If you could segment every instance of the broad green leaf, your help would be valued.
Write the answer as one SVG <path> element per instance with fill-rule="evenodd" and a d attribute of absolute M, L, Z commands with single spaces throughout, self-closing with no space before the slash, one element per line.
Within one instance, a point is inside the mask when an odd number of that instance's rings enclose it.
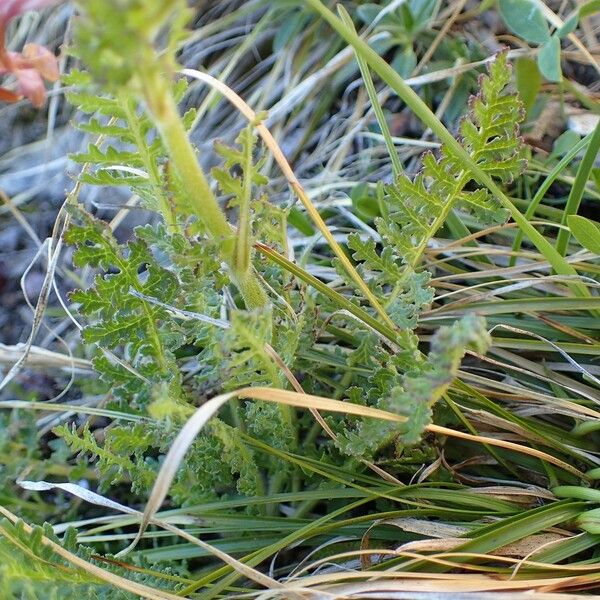
<path fill-rule="evenodd" d="M 561 50 L 560 45 L 560 41 L 557 35 L 554 35 L 542 45 L 538 54 L 538 66 L 543 76 L 550 82 L 560 82 L 562 78 L 562 74 L 560 60 L 560 54 Z"/>
<path fill-rule="evenodd" d="M 600 0 L 590 0 L 579 7 L 579 13 L 580 19 L 600 12 Z"/>
<path fill-rule="evenodd" d="M 579 18 L 579 14 L 576 10 L 567 20 L 565 20 L 562 26 L 556 31 L 556 35 L 560 38 L 564 37 L 575 30 L 578 24 Z"/>
<path fill-rule="evenodd" d="M 413 45 L 408 45 L 402 50 L 397 52 L 392 60 L 391 65 L 402 77 L 409 77 L 413 71 L 417 63 L 417 58 L 412 46 Z"/>
<path fill-rule="evenodd" d="M 536 3 L 531 0 L 499 0 L 499 11 L 508 28 L 514 33 L 528 42 L 538 44 L 542 44 L 549 39 L 549 32 L 545 17 Z"/>
<path fill-rule="evenodd" d="M 526 57 L 520 57 L 515 61 L 516 83 L 520 98 L 523 104 L 527 114 L 529 114 L 537 98 L 541 86 L 542 78 L 539 70 L 535 61 Z"/>
<path fill-rule="evenodd" d="M 575 178 L 571 186 L 568 199 L 563 211 L 561 222 L 562 225 L 566 225 L 568 217 L 579 214 L 579 208 L 585 192 L 585 187 L 589 179 L 597 157 L 600 151 L 600 123 L 598 123 L 595 128 L 582 160 L 579 164 Z M 556 249 L 562 256 L 566 255 L 569 238 L 569 231 L 563 228 L 558 233 L 556 243 Z"/>
<path fill-rule="evenodd" d="M 380 216 L 376 195 L 369 191 L 369 186 L 365 183 L 360 183 L 353 187 L 351 191 L 350 196 L 354 210 L 361 216 L 366 219 L 372 219 Z"/>
<path fill-rule="evenodd" d="M 583 247 L 591 252 L 600 255 L 600 226 L 593 221 L 578 215 L 572 215 L 567 218 L 567 222 L 572 234 Z"/>
<path fill-rule="evenodd" d="M 381 10 L 381 6 L 372 3 L 368 3 L 362 5 L 358 7 L 356 11 L 358 18 L 366 24 L 369 25 L 376 19 L 378 15 Z"/>
<path fill-rule="evenodd" d="M 571 130 L 568 130 L 563 133 L 555 140 L 551 157 L 561 157 L 565 155 L 574 147 L 578 144 L 581 138 L 577 133 Z"/>
<path fill-rule="evenodd" d="M 583 512 L 577 519 L 577 524 L 583 529 L 590 534 L 594 534 L 595 535 L 600 534 L 600 508 L 596 508 L 588 511 Z"/>
<path fill-rule="evenodd" d="M 289 210 L 288 219 L 288 224 L 296 228 L 298 231 L 307 236 L 312 236 L 315 232 L 311 221 L 304 212 L 294 206 Z"/>
<path fill-rule="evenodd" d="M 283 21 L 281 25 L 277 30 L 273 40 L 273 52 L 276 54 L 286 47 L 291 41 L 302 29 L 306 21 L 306 17 L 301 13 L 297 13 L 288 16 Z"/>

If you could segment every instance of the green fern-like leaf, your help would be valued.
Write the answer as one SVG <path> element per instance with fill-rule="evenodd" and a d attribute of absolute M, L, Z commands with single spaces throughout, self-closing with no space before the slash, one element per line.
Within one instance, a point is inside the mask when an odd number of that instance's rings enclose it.
<path fill-rule="evenodd" d="M 3 518 L 0 522 L 0 597 L 4 599 L 59 600 L 78 600 L 82 599 L 105 600 L 134 600 L 139 597 L 112 585 L 73 564 L 67 559 L 55 552 L 44 540 L 48 540 L 60 546 L 76 557 L 96 565 L 105 571 L 116 574 L 121 577 L 156 589 L 158 594 L 162 591 L 174 592 L 174 589 L 167 587 L 170 582 L 160 574 L 169 575 L 172 569 L 145 564 L 143 569 L 130 569 L 115 561 L 97 561 L 97 551 L 77 542 L 77 531 L 70 527 L 65 533 L 62 540 L 55 535 L 51 525 L 46 523 L 42 526 L 34 526 L 31 531 L 27 531 L 22 521 L 11 522 Z"/>
<path fill-rule="evenodd" d="M 357 261 L 361 261 L 367 268 L 372 270 L 375 274 L 374 282 L 378 283 L 394 284 L 403 276 L 403 269 L 399 258 L 391 246 L 385 246 L 381 252 L 377 252 L 375 239 L 369 237 L 363 240 L 359 234 L 353 233 L 348 236 L 347 243 L 348 247 L 354 251 L 353 258 Z"/>
<path fill-rule="evenodd" d="M 186 503 L 214 498 L 224 494 L 243 494 L 249 496 L 264 495 L 262 476 L 255 454 L 242 439 L 239 428 L 230 426 L 220 419 L 213 418 L 191 447 L 184 465 L 180 470 L 172 488 L 171 493 L 175 501 Z"/>
<path fill-rule="evenodd" d="M 378 408 L 406 416 L 408 420 L 400 425 L 372 419 L 359 421 L 355 429 L 346 431 L 340 439 L 340 447 L 345 453 L 358 457 L 371 456 L 395 438 L 403 444 L 410 445 L 418 443 L 426 426 L 430 423 L 433 405 L 443 394 L 456 376 L 461 361 L 467 349 L 471 348 L 483 354 L 491 343 L 483 318 L 468 315 L 450 327 L 442 327 L 433 337 L 429 354 L 426 361 L 400 377 L 391 365 L 385 365 L 376 370 L 370 380 L 372 386 L 367 395 L 373 399 L 377 399 L 376 404 Z"/>
<path fill-rule="evenodd" d="M 485 189 L 467 190 L 467 185 L 473 181 L 472 174 L 444 147 L 441 156 L 437 160 L 431 152 L 423 157 L 423 170 L 413 181 L 403 175 L 386 188 L 386 199 L 390 212 L 389 219 L 377 219 L 376 224 L 384 240 L 393 247 L 409 266 L 416 266 L 429 242 L 443 224 L 452 208 L 456 207 L 472 213 L 485 222 L 501 222 L 506 219 L 506 213 Z M 469 113 L 460 126 L 461 144 L 481 169 L 505 183 L 512 181 L 524 168 L 524 152 L 518 129 L 523 113 L 519 99 L 506 91 L 511 72 L 505 52 L 501 52 L 490 67 L 488 75 L 482 75 L 480 79 L 480 94 L 471 98 Z"/>
<path fill-rule="evenodd" d="M 144 112 L 140 111 L 136 103 L 128 93 L 121 91 L 111 96 L 104 91 L 98 94 L 89 73 L 74 70 L 66 76 L 65 81 L 75 89 L 67 95 L 70 102 L 90 118 L 82 118 L 75 126 L 94 138 L 86 151 L 72 154 L 70 158 L 77 162 L 87 164 L 87 170 L 80 175 L 81 182 L 101 186 L 127 186 L 142 199 L 145 208 L 161 213 L 172 225 L 176 219 L 173 208 L 177 205 L 177 214 L 184 218 L 192 213 L 188 195 L 181 190 L 177 181 L 170 174 L 165 150 L 159 137 L 153 134 L 155 125 Z M 175 100 L 181 100 L 187 88 L 186 79 L 180 79 L 172 86 Z M 195 118 L 195 110 L 190 110 L 182 117 L 183 127 L 190 128 Z M 98 140 L 102 140 L 106 147 L 100 147 Z"/>
<path fill-rule="evenodd" d="M 132 491 L 140 493 L 147 492 L 153 484 L 155 473 L 153 469 L 149 467 L 143 456 L 144 451 L 157 440 L 144 436 L 143 428 L 119 427 L 111 429 L 108 434 L 103 446 L 99 444 L 87 424 L 79 435 L 75 426 L 61 425 L 54 429 L 54 433 L 64 440 L 72 452 L 84 456 L 89 460 L 96 459 L 95 466 L 101 476 L 100 485 L 101 490 L 122 481 L 131 481 Z M 127 444 L 123 445 L 123 440 L 128 438 Z"/>
<path fill-rule="evenodd" d="M 219 419 L 212 419 L 210 426 L 210 432 L 222 445 L 221 460 L 228 464 L 232 475 L 237 478 L 236 487 L 238 492 L 247 496 L 260 495 L 263 491 L 261 477 L 254 454 L 241 438 L 237 429 L 228 425 Z"/>
<path fill-rule="evenodd" d="M 260 169 L 264 166 L 265 157 L 261 156 L 255 161 L 257 138 L 250 125 L 242 130 L 236 139 L 237 147 L 232 147 L 220 142 L 215 143 L 215 150 L 223 159 L 223 166 L 213 168 L 211 172 L 224 194 L 231 195 L 230 206 L 239 206 L 244 200 L 245 187 L 249 184 L 257 186 L 268 184 L 268 178 L 261 174 Z M 235 175 L 235 169 L 239 169 L 239 175 Z"/>
<path fill-rule="evenodd" d="M 286 247 L 286 224 L 285 211 L 269 203 L 266 195 L 259 190 L 269 182 L 267 177 L 260 172 L 267 158 L 257 149 L 257 137 L 253 130 L 253 126 L 249 125 L 241 131 L 236 140 L 236 146 L 232 147 L 219 142 L 215 143 L 215 151 L 223 158 L 223 165 L 212 169 L 211 173 L 223 193 L 229 198 L 228 206 L 238 210 L 238 228 L 235 244 L 236 267 L 243 272 L 248 269 L 249 265 L 252 241 L 257 238 L 276 247 Z"/>
<path fill-rule="evenodd" d="M 177 372 L 172 351 L 182 343 L 182 334 L 172 327 L 161 327 L 167 315 L 164 309 L 134 295 L 136 293 L 158 298 L 164 302 L 170 302 L 176 295 L 179 283 L 173 274 L 160 266 L 145 243 L 140 239 L 130 242 L 124 249 L 118 244 L 105 224 L 79 211 L 76 216 L 80 223 L 72 225 L 64 237 L 67 242 L 76 246 L 73 259 L 77 266 L 90 265 L 109 271 L 96 277 L 93 286 L 86 290 L 77 290 L 71 294 L 71 300 L 79 305 L 79 311 L 91 321 L 83 333 L 84 341 L 90 344 L 97 344 L 102 350 L 125 351 L 124 361 L 131 366 L 132 370 L 151 382 L 165 380 L 175 382 L 174 376 Z M 100 365 L 106 366 L 106 353 Z M 116 375 L 114 368 L 109 377 Z"/>
<path fill-rule="evenodd" d="M 272 345 L 274 340 L 272 311 L 255 311 L 251 313 L 236 311 L 231 314 L 231 326 L 222 337 L 213 343 L 215 349 L 214 356 L 219 364 L 219 370 L 223 380 L 223 373 L 227 373 L 224 385 L 225 389 L 239 389 L 246 386 L 263 385 L 278 387 L 285 387 L 285 380 L 281 371 L 267 345 Z M 294 415 L 290 407 L 260 402 L 250 402 L 246 404 L 245 419 L 249 429 L 255 436 L 277 447 L 291 449 L 296 446 Z M 286 336 L 281 342 L 290 341 L 290 336 Z"/>

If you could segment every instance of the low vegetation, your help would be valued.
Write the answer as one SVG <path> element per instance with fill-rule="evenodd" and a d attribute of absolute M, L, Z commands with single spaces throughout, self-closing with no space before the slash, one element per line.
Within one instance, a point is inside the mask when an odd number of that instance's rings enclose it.
<path fill-rule="evenodd" d="M 352 597 L 455 597 L 459 592 L 517 598 L 522 592 L 586 594 L 599 588 L 600 494 L 598 342 L 600 226 L 593 218 L 600 195 L 598 101 L 597 2 L 545 4 L 536 0 L 363 2 L 226 2 L 197 6 L 181 0 L 89 0 L 73 3 L 10 0 L 0 11 L 0 72 L 8 77 L 0 98 L 17 106 L 46 102 L 45 82 L 57 81 L 48 105 L 49 125 L 64 111 L 71 180 L 42 242 L 27 221 L 36 213 L 35 194 L 26 207 L 4 193 L 0 223 L 23 230 L 38 245 L 21 282 L 31 317 L 15 335 L 7 322 L 0 387 L 0 591 L 5 598 L 88 598 Z M 64 16 L 66 36 L 59 60 L 41 43 L 17 48 L 29 9 Z M 41 282 L 32 300 L 27 278 L 42 262 Z"/>

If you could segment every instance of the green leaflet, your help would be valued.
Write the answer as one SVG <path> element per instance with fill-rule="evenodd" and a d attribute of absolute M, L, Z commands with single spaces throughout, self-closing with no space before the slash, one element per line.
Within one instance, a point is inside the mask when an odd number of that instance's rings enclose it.
<path fill-rule="evenodd" d="M 254 385 L 263 385 L 282 388 L 286 388 L 286 380 L 280 368 L 275 361 L 267 345 L 273 346 L 276 352 L 280 347 L 282 352 L 277 354 L 283 359 L 284 351 L 292 358 L 299 338 L 288 334 L 289 325 L 285 321 L 274 326 L 271 311 L 264 310 L 251 312 L 234 311 L 231 316 L 231 326 L 220 336 L 215 338 L 212 347 L 214 352 L 215 368 L 221 378 L 223 389 L 232 390 Z M 290 407 L 260 402 L 248 402 L 244 409 L 244 420 L 252 434 L 278 448 L 293 450 L 296 446 L 296 428 L 293 411 Z M 282 329 L 281 333 L 275 335 L 275 329 Z"/>
<path fill-rule="evenodd" d="M 140 425 L 115 427 L 108 430 L 103 446 L 100 446 L 86 424 L 80 435 L 75 426 L 62 425 L 55 428 L 53 432 L 64 440 L 72 452 L 81 455 L 85 454 L 91 459 L 96 458 L 95 466 L 101 476 L 101 482 L 100 491 L 118 482 L 130 479 L 132 491 L 139 493 L 146 493 L 152 486 L 155 476 L 155 472 L 146 461 L 144 455 L 148 448 L 155 443 L 155 433 Z"/>
<path fill-rule="evenodd" d="M 66 564 L 63 560 L 41 543 L 42 533 L 56 541 L 50 525 L 35 528 L 33 534 L 26 533 L 21 522 L 13 523 L 3 518 L 0 522 L 0 593 L 4 598 L 33 597 L 36 591 L 43 598 L 72 598 L 86 590 L 95 596 L 101 586 L 99 581 L 82 571 Z"/>
<path fill-rule="evenodd" d="M 86 598 L 97 600 L 133 600 L 140 597 L 108 584 L 67 561 L 42 542 L 42 536 L 61 546 L 78 557 L 93 563 L 97 550 L 77 543 L 77 531 L 73 528 L 68 528 L 61 541 L 54 533 L 51 525 L 46 523 L 42 526 L 34 526 L 32 532 L 26 531 L 23 522 L 19 520 L 14 524 L 7 519 L 0 519 L 0 596 L 7 599 L 12 598 L 55 600 L 78 600 Z M 146 564 L 144 570 L 133 570 L 102 561 L 98 566 L 107 571 L 134 582 L 173 593 L 173 583 L 160 576 L 153 576 L 151 565 Z M 165 568 L 159 566 L 153 573 L 165 572 Z M 166 569 L 167 573 L 173 569 Z"/>
<path fill-rule="evenodd" d="M 232 390 L 254 384 L 260 384 L 281 387 L 284 383 L 283 377 L 272 357 L 267 351 L 265 345 L 272 343 L 273 329 L 271 310 L 250 312 L 235 311 L 231 314 L 230 327 L 219 341 L 219 348 L 215 348 L 217 360 L 223 360 L 222 367 L 227 374 L 227 382 L 224 389 Z"/>
<path fill-rule="evenodd" d="M 347 242 L 348 248 L 354 251 L 353 258 L 359 262 L 359 271 L 368 284 L 384 301 L 389 316 L 402 332 L 398 337 L 403 349 L 414 354 L 418 360 L 416 347 L 417 341 L 411 331 L 416 327 L 418 316 L 422 310 L 429 306 L 433 299 L 433 289 L 427 286 L 431 275 L 426 271 L 417 273 L 410 266 L 402 265 L 396 248 L 392 245 L 383 244 L 381 252 L 377 251 L 375 239 L 369 238 L 363 239 L 359 234 L 353 233 L 348 236 Z M 343 269 L 334 261 L 338 274 L 350 283 Z"/>
<path fill-rule="evenodd" d="M 486 189 L 466 190 L 467 185 L 473 181 L 472 174 L 463 167 L 462 163 L 443 146 L 441 157 L 436 159 L 432 153 L 425 153 L 422 172 L 413 180 L 404 175 L 386 188 L 386 201 L 390 211 L 389 219 L 376 219 L 376 225 L 385 242 L 393 247 L 408 265 L 415 267 L 419 262 L 429 242 L 444 223 L 451 209 L 455 207 L 473 213 L 484 222 L 503 222 L 508 216 Z M 505 92 L 510 80 L 511 70 L 506 58 L 506 53 L 500 53 L 490 66 L 488 75 L 480 77 L 480 93 L 470 99 L 470 112 L 460 125 L 461 144 L 481 169 L 504 183 L 510 183 L 525 167 L 525 151 L 520 138 L 518 126 L 523 117 L 523 109 L 517 96 Z"/>
<path fill-rule="evenodd" d="M 215 150 L 223 159 L 223 167 L 213 167 L 211 173 L 224 193 L 234 197 L 228 202 L 232 206 L 240 205 L 244 200 L 245 189 L 248 183 L 258 186 L 268 184 L 268 178 L 261 174 L 260 170 L 265 162 L 265 157 L 261 156 L 255 161 L 257 137 L 253 132 L 252 126 L 243 128 L 235 141 L 240 147 L 232 147 L 219 142 L 215 142 Z M 240 175 L 236 176 L 232 170 L 239 167 Z"/>
<path fill-rule="evenodd" d="M 247 496 L 260 495 L 263 491 L 263 487 L 260 474 L 253 451 L 243 442 L 237 429 L 228 425 L 221 420 L 215 419 L 211 422 L 210 433 L 219 440 L 222 447 L 221 458 L 229 467 L 232 476 L 237 476 L 236 488 L 239 493 Z"/>
<path fill-rule="evenodd" d="M 185 462 L 179 472 L 170 494 L 176 503 L 189 503 L 196 499 L 201 501 L 227 494 L 236 493 L 248 496 L 262 495 L 264 492 L 261 472 L 255 454 L 241 438 L 239 429 L 226 424 L 223 420 L 216 418 L 210 421 L 205 432 L 197 438 L 189 452 Z M 164 445 L 166 450 L 171 439 L 166 438 Z"/>
<path fill-rule="evenodd" d="M 285 247 L 286 239 L 286 224 L 285 211 L 271 204 L 265 194 L 260 191 L 270 180 L 260 172 L 265 163 L 266 157 L 257 150 L 257 137 L 254 133 L 252 125 L 247 125 L 236 138 L 237 147 L 231 147 L 219 142 L 215 143 L 215 150 L 223 158 L 223 167 L 213 167 L 211 173 L 223 193 L 229 197 L 228 207 L 238 209 L 237 228 L 234 253 L 236 270 L 243 273 L 250 267 L 252 245 L 255 239 L 281 247 Z"/>
<path fill-rule="evenodd" d="M 354 251 L 353 258 L 361 262 L 375 273 L 372 281 L 378 284 L 396 284 L 403 276 L 403 269 L 399 257 L 396 253 L 394 248 L 390 246 L 384 246 L 380 254 L 377 252 L 375 239 L 369 237 L 363 240 L 358 233 L 353 233 L 348 236 L 347 243 L 348 247 Z"/>
<path fill-rule="evenodd" d="M 107 383 L 113 387 L 121 383 L 131 388 L 132 384 L 141 390 L 134 396 L 128 396 L 129 404 L 135 399 L 140 405 L 147 401 L 152 382 L 166 381 L 172 385 L 171 393 L 180 396 L 177 372 L 172 351 L 181 345 L 184 336 L 176 328 L 164 326 L 166 310 L 137 297 L 133 293 L 156 297 L 166 303 L 173 300 L 178 290 L 178 283 L 174 274 L 159 265 L 146 244 L 141 240 L 134 240 L 124 247 L 120 247 L 105 224 L 78 210 L 75 215 L 81 224 L 73 224 L 65 235 L 65 241 L 77 246 L 72 259 L 77 266 L 89 265 L 109 271 L 96 276 L 93 286 L 85 290 L 76 290 L 70 294 L 71 300 L 79 305 L 79 311 L 89 319 L 89 325 L 84 329 L 83 338 L 86 343 L 97 345 L 105 353 L 97 355 L 96 366 L 101 372 L 109 368 Z M 118 351 L 122 348 L 126 349 L 125 361 L 114 363 L 106 352 Z M 146 395 L 140 392 L 146 387 Z"/>
<path fill-rule="evenodd" d="M 78 128 L 94 138 L 94 143 L 89 144 L 87 151 L 70 155 L 71 160 L 88 165 L 88 169 L 80 174 L 80 180 L 87 184 L 103 186 L 127 186 L 140 197 L 146 208 L 163 214 L 173 228 L 176 221 L 174 206 L 183 218 L 192 214 L 189 198 L 167 166 L 166 151 L 159 137 L 152 135 L 155 126 L 149 116 L 139 111 L 136 102 L 126 93 L 116 92 L 113 96 L 96 92 L 89 73 L 73 70 L 63 79 L 76 90 L 67 94 L 68 100 L 83 113 L 92 115 L 76 124 Z M 187 81 L 181 78 L 173 86 L 173 95 L 176 101 L 182 100 L 187 88 Z M 183 115 L 182 121 L 185 128 L 190 129 L 196 115 L 192 108 Z M 103 149 L 97 140 L 104 140 L 109 145 Z"/>
<path fill-rule="evenodd" d="M 463 318 L 450 327 L 443 327 L 433 336 L 429 354 L 424 362 L 405 374 L 400 376 L 389 359 L 380 355 L 377 361 L 380 365 L 369 379 L 371 386 L 367 393 L 368 397 L 373 400 L 378 408 L 408 416 L 408 421 L 400 425 L 371 419 L 361 421 L 352 429 L 346 430 L 339 443 L 340 449 L 347 454 L 357 457 L 368 457 L 373 455 L 396 438 L 402 444 L 410 445 L 418 443 L 425 428 L 430 423 L 432 406 L 440 398 L 456 376 L 461 360 L 467 349 L 471 348 L 480 353 L 485 353 L 491 343 L 484 319 L 470 315 Z"/>

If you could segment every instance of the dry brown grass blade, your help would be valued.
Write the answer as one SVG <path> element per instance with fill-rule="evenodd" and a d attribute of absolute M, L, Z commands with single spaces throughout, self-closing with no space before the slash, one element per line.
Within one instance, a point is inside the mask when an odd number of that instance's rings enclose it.
<path fill-rule="evenodd" d="M 523 557 L 538 551 L 544 546 L 563 541 L 567 538 L 558 534 L 549 533 L 529 536 L 518 541 L 499 548 L 494 551 L 494 557 L 506 556 Z M 410 551 L 415 552 L 448 551 L 459 547 L 465 543 L 464 538 L 452 537 L 440 538 L 412 541 L 401 545 L 397 550 L 403 552 Z"/>
<path fill-rule="evenodd" d="M 17 206 L 15 206 L 10 197 L 0 188 L 0 200 L 6 205 L 13 216 L 38 248 L 42 246 L 42 242 L 41 241 L 31 226 L 21 212 Z"/>
<path fill-rule="evenodd" d="M 440 30 L 419 61 L 413 73 L 415 77 L 429 62 L 438 47 L 452 27 L 468 0 L 457 0 L 452 7 L 452 13 L 445 21 Z"/>
<path fill-rule="evenodd" d="M 70 357 L 59 352 L 51 351 L 41 347 L 32 345 L 29 349 L 28 354 L 28 365 L 46 368 L 61 369 L 69 371 L 73 369 L 84 372 L 93 372 L 92 361 L 80 358 Z M 9 364 L 17 362 L 28 351 L 24 344 L 10 345 L 0 344 L 0 364 Z"/>
<path fill-rule="evenodd" d="M 480 574 L 450 573 L 397 572 L 390 570 L 364 573 L 353 571 L 329 573 L 304 577 L 293 582 L 297 586 L 300 582 L 303 588 L 310 588 L 339 597 L 393 598 L 393 593 L 404 592 L 454 593 L 528 590 L 532 591 L 552 587 L 558 589 L 576 586 L 595 586 L 600 579 L 600 574 L 592 574 L 530 579 L 499 579 L 495 576 L 487 576 Z M 417 560 L 431 560 L 445 565 L 456 567 L 456 563 L 434 560 L 432 556 L 411 554 Z M 470 557 L 489 558 L 485 555 L 468 555 Z M 352 584 L 351 580 L 363 580 L 370 577 L 370 581 L 358 581 Z M 448 553 L 443 556 L 457 556 L 457 553 Z M 498 560 L 507 560 L 506 557 L 498 557 Z"/>
<path fill-rule="evenodd" d="M 449 538 L 408 542 L 395 549 L 387 548 L 367 548 L 363 546 L 360 550 L 344 551 L 312 562 L 302 567 L 288 581 L 300 581 L 308 587 L 315 581 L 320 584 L 319 569 L 326 564 L 347 562 L 351 559 L 359 558 L 365 570 L 371 567 L 371 557 L 400 557 L 409 559 L 399 567 L 391 567 L 387 570 L 363 572 L 350 571 L 338 573 L 339 579 L 332 581 L 340 581 L 346 577 L 346 573 L 354 573 L 353 577 L 374 580 L 381 578 L 399 579 L 440 580 L 450 579 L 476 581 L 481 578 L 487 583 L 491 576 L 484 570 L 490 562 L 503 564 L 512 569 L 510 573 L 491 575 L 493 579 L 507 582 L 514 580 L 517 571 L 524 566 L 541 569 L 551 575 L 557 568 L 556 564 L 531 560 L 530 556 L 536 552 L 565 538 L 561 535 L 552 533 L 532 536 L 503 547 L 504 554 L 498 550 L 493 554 L 453 551 L 441 551 L 436 554 L 422 554 L 430 549 L 426 546 L 431 542 L 447 542 L 453 546 L 455 540 L 464 545 L 465 538 Z M 560 565 L 560 569 L 574 574 L 561 577 L 562 580 L 569 581 L 581 574 L 597 576 L 598 568 L 596 564 L 589 564 Z M 424 562 L 452 567 L 453 572 L 439 573 L 407 570 L 411 565 Z M 528 580 L 533 590 L 541 581 L 545 584 L 548 580 L 539 576 Z M 529 552 L 524 558 L 516 558 L 508 554 Z M 469 573 L 456 573 L 457 565 L 461 570 L 474 571 Z M 472 562 L 451 561 L 447 559 L 464 559 Z M 302 575 L 313 571 L 314 575 Z"/>
<path fill-rule="evenodd" d="M 49 246 L 48 267 L 42 285 L 34 311 L 33 320 L 29 335 L 24 347 L 23 353 L 0 382 L 0 390 L 6 387 L 20 371 L 27 361 L 29 353 L 35 338 L 42 324 L 44 314 L 53 284 L 54 276 L 58 261 L 62 248 L 62 236 L 68 224 L 70 218 L 66 214 L 62 219 L 60 215 L 57 219 L 55 229 Z"/>
<path fill-rule="evenodd" d="M 465 433 L 444 427 L 431 424 L 426 429 L 431 432 L 452 437 L 503 448 L 532 456 L 555 465 L 573 474 L 582 479 L 587 480 L 587 476 L 582 472 L 565 462 L 545 452 L 508 441 Z"/>
<path fill-rule="evenodd" d="M 5 376 L 0 382 L 0 390 L 6 387 L 20 371 L 26 363 L 35 338 L 41 326 L 51 290 L 55 285 L 54 279 L 62 249 L 63 237 L 70 223 L 70 216 L 66 211 L 66 207 L 77 203 L 82 186 L 81 180 L 77 180 L 71 191 L 69 192 L 58 213 L 53 227 L 51 236 L 47 241 L 49 245 L 48 264 L 46 272 L 34 311 L 33 320 L 28 338 L 24 345 L 24 351 Z M 95 145 L 101 147 L 105 137 L 101 135 L 96 138 Z M 82 173 L 88 171 L 91 165 L 87 163 L 82 166 Z M 109 119 L 109 125 L 116 123 L 116 118 Z"/>

